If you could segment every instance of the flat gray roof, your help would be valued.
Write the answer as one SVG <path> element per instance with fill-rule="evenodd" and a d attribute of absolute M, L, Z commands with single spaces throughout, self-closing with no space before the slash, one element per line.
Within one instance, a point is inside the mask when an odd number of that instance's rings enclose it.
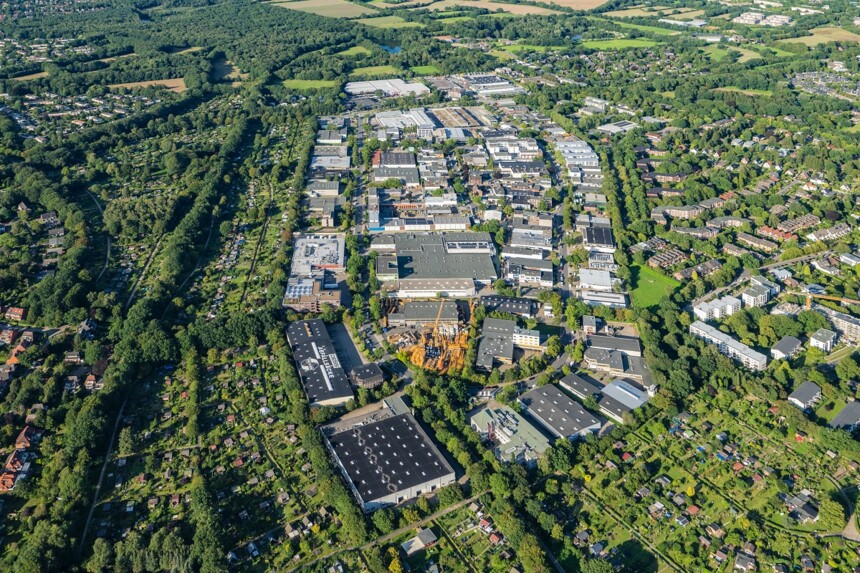
<path fill-rule="evenodd" d="M 579 436 L 586 431 L 599 429 L 601 421 L 585 409 L 577 402 L 565 394 L 556 385 L 548 384 L 537 388 L 521 396 L 519 400 L 527 412 L 531 416 L 549 431 L 557 437 L 570 438 Z"/>

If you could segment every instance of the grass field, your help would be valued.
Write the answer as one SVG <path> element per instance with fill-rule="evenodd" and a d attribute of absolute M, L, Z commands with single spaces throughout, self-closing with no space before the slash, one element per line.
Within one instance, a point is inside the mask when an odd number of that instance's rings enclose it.
<path fill-rule="evenodd" d="M 499 50 L 490 50 L 488 53 L 493 56 L 502 61 L 505 61 L 514 59 L 516 57 L 510 52 Z"/>
<path fill-rule="evenodd" d="M 833 42 L 860 42 L 860 35 L 854 33 L 837 27 L 826 26 L 810 30 L 811 35 L 795 38 L 780 40 L 780 42 L 789 43 L 800 43 L 809 46 L 814 46 L 822 43 Z"/>
<path fill-rule="evenodd" d="M 748 49 L 737 47 L 724 48 L 716 44 L 712 44 L 703 49 L 710 57 L 712 61 L 721 61 L 728 56 L 730 51 L 735 51 L 741 53 L 741 57 L 737 61 L 741 63 L 756 59 L 760 59 L 762 56 L 758 53 Z"/>
<path fill-rule="evenodd" d="M 375 13 L 375 11 L 364 6 L 342 0 L 301 0 L 293 2 L 273 2 L 272 5 L 295 10 L 313 13 L 322 16 L 341 18 L 355 18 Z"/>
<path fill-rule="evenodd" d="M 335 87 L 340 83 L 336 80 L 313 80 L 289 79 L 283 82 L 284 86 L 291 89 L 303 90 L 318 89 L 331 88 Z"/>
<path fill-rule="evenodd" d="M 681 284 L 677 281 L 663 275 L 647 267 L 639 265 L 630 266 L 632 283 L 636 287 L 631 291 L 631 295 L 634 305 L 640 308 L 644 308 L 657 305 L 663 297 L 671 294 L 673 290 Z"/>
<path fill-rule="evenodd" d="M 399 73 L 399 69 L 391 65 L 381 65 L 379 66 L 375 66 L 356 68 L 350 75 L 350 77 L 357 78 L 362 78 L 375 77 L 383 75 L 393 75 Z"/>
<path fill-rule="evenodd" d="M 366 47 L 362 46 L 355 46 L 345 50 L 337 53 L 336 55 L 345 56 L 368 55 L 372 53 L 371 50 Z"/>
<path fill-rule="evenodd" d="M 398 16 L 385 16 L 381 17 L 367 18 L 355 20 L 358 22 L 373 27 L 387 29 L 410 28 L 417 28 L 424 27 L 424 24 L 417 22 L 413 22 L 407 21 Z"/>
<path fill-rule="evenodd" d="M 421 75 L 432 75 L 442 73 L 436 66 L 432 65 L 425 65 L 423 66 L 416 66 L 409 69 L 415 73 Z"/>
<path fill-rule="evenodd" d="M 156 80 L 115 84 L 109 85 L 108 88 L 143 88 L 155 86 L 162 86 L 176 93 L 182 93 L 187 89 L 183 78 L 178 78 L 176 79 Z"/>
<path fill-rule="evenodd" d="M 535 15 L 558 14 L 558 11 L 530 5 L 498 3 L 487 0 L 442 0 L 421 8 L 434 11 L 438 10 L 445 11 L 461 8 L 481 8 L 493 11 L 500 10 L 517 15 Z"/>
<path fill-rule="evenodd" d="M 745 89 L 740 88 L 735 86 L 727 86 L 725 87 L 717 88 L 713 91 L 724 92 L 729 92 L 740 93 L 744 95 L 751 96 L 771 96 L 772 92 L 769 90 Z"/>
<path fill-rule="evenodd" d="M 43 78 L 48 76 L 48 72 L 42 71 L 44 72 L 40 72 L 23 76 L 13 77 L 15 78 L 9 78 L 13 81 L 26 81 L 36 79 Z"/>
<path fill-rule="evenodd" d="M 658 43 L 652 40 L 640 39 L 615 39 L 611 40 L 600 40 L 586 41 L 581 44 L 588 49 L 602 50 L 624 49 L 633 48 L 641 48 L 654 46 Z"/>

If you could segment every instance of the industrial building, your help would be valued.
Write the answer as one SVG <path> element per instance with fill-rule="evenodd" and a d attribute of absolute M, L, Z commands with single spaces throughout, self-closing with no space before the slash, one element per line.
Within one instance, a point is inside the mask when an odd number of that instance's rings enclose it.
<path fill-rule="evenodd" d="M 383 409 L 373 411 L 359 418 L 353 418 L 324 427 L 323 434 L 338 466 L 365 512 L 397 504 L 454 483 L 455 473 L 451 466 L 414 417 L 400 398 L 385 400 Z"/>
<path fill-rule="evenodd" d="M 524 411 L 554 436 L 573 440 L 583 438 L 590 434 L 598 431 L 602 425 L 600 420 L 584 409 L 581 405 L 565 394 L 556 385 L 548 384 L 536 388 L 521 396 L 518 401 L 523 407 Z"/>
<path fill-rule="evenodd" d="M 388 325 L 393 327 L 400 326 L 425 326 L 439 324 L 456 325 L 460 320 L 459 309 L 456 302 L 404 302 L 398 310 L 388 315 Z"/>
<path fill-rule="evenodd" d="M 492 370 L 496 363 L 509 364 L 513 361 L 515 347 L 533 350 L 542 350 L 539 331 L 525 329 L 518 327 L 515 321 L 491 318 L 485 318 L 482 327 L 482 335 L 479 343 L 476 364 L 480 368 L 487 370 Z"/>
<path fill-rule="evenodd" d="M 449 233 L 405 234 L 395 235 L 393 243 L 396 260 L 388 260 L 390 277 L 394 272 L 392 266 L 396 264 L 397 281 L 386 281 L 386 286 L 394 296 L 401 298 L 435 298 L 441 296 L 451 298 L 475 297 L 477 286 L 490 284 L 498 278 L 495 259 L 495 248 L 488 233 L 453 232 Z M 388 250 L 388 246 L 384 244 L 380 250 Z"/>
<path fill-rule="evenodd" d="M 354 397 L 348 378 L 341 365 L 324 322 L 320 319 L 293 322 L 287 328 L 287 339 L 291 347 L 301 381 L 311 406 L 338 406 L 344 404 Z"/>
<path fill-rule="evenodd" d="M 513 410 L 505 406 L 500 406 L 495 408 L 486 407 L 480 410 L 471 417 L 471 427 L 485 440 L 492 442 L 494 446 L 493 451 L 497 459 L 506 462 L 510 461 L 523 464 L 529 467 L 533 467 L 542 454 L 550 447 L 549 441 L 541 432 Z"/>
<path fill-rule="evenodd" d="M 532 318 L 536 313 L 538 301 L 532 299 L 517 297 L 511 297 L 499 295 L 488 295 L 480 298 L 480 302 L 486 309 L 488 313 L 498 311 L 512 314 L 526 318 Z"/>
<path fill-rule="evenodd" d="M 407 83 L 400 79 L 385 79 L 381 80 L 349 82 L 344 86 L 344 90 L 349 96 L 372 95 L 380 92 L 384 95 L 390 97 L 413 96 L 420 96 L 429 94 L 430 90 L 423 84 L 416 82 Z"/>
<path fill-rule="evenodd" d="M 294 241 L 291 266 L 282 306 L 299 311 L 318 312 L 324 303 L 337 307 L 341 305 L 341 294 L 335 274 L 344 270 L 345 258 L 345 240 L 343 235 L 335 234 L 327 235 L 316 234 L 297 236 Z"/>

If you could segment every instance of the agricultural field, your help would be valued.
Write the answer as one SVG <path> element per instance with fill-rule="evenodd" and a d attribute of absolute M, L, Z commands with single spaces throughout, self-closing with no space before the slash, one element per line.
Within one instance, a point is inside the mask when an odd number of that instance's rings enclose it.
<path fill-rule="evenodd" d="M 391 65 L 381 65 L 377 66 L 371 66 L 358 68 L 354 69 L 350 75 L 350 77 L 359 78 L 365 78 L 376 77 L 384 75 L 393 75 L 399 73 L 399 69 Z"/>
<path fill-rule="evenodd" d="M 642 6 L 634 6 L 634 7 L 607 12 L 603 15 L 616 18 L 653 17 L 665 17 L 678 20 L 690 20 L 701 17 L 705 11 L 692 8 L 687 8 L 671 7 L 659 5 L 653 6 Z"/>
<path fill-rule="evenodd" d="M 272 5 L 290 9 L 312 13 L 322 16 L 338 18 L 356 18 L 374 13 L 374 10 L 358 4 L 344 0 L 297 0 L 299 1 L 281 2 L 273 2 Z"/>
<path fill-rule="evenodd" d="M 337 87 L 341 83 L 337 80 L 314 80 L 292 79 L 288 79 L 283 81 L 284 86 L 291 89 L 301 90 L 322 89 Z"/>
<path fill-rule="evenodd" d="M 782 40 L 779 42 L 786 43 L 799 43 L 808 46 L 815 46 L 819 44 L 831 42 L 860 42 L 860 35 L 838 27 L 826 26 L 810 30 L 810 35 Z"/>
<path fill-rule="evenodd" d="M 635 286 L 631 292 L 631 296 L 634 304 L 638 307 L 645 308 L 657 305 L 663 297 L 672 293 L 681 283 L 669 277 L 663 275 L 646 266 L 637 265 L 631 267 L 632 282 Z"/>
<path fill-rule="evenodd" d="M 113 89 L 122 88 L 129 89 L 144 88 L 158 86 L 164 87 L 173 92 L 177 93 L 181 93 L 187 90 L 184 79 L 180 78 L 175 79 L 156 80 L 136 82 L 132 82 L 108 85 L 107 87 Z"/>
<path fill-rule="evenodd" d="M 496 3 L 489 0 L 442 0 L 421 8 L 433 11 L 439 10 L 444 11 L 460 8 L 481 8 L 489 10 L 493 12 L 500 10 L 513 15 L 537 15 L 558 14 L 558 11 L 540 7 L 521 4 Z"/>
<path fill-rule="evenodd" d="M 660 35 L 671 36 L 680 34 L 680 31 L 655 26 L 651 26 L 618 21 L 612 21 L 612 23 L 623 28 L 639 30 L 640 31 L 647 32 Z M 598 21 L 610 21 L 604 19 L 596 18 L 589 18 Z"/>
<path fill-rule="evenodd" d="M 405 20 L 399 16 L 384 16 L 382 17 L 378 17 L 359 19 L 356 21 L 362 24 L 373 27 L 387 29 L 412 28 L 420 28 L 424 27 L 424 24 L 417 22 L 411 22 Z"/>
<path fill-rule="evenodd" d="M 635 48 L 647 48 L 657 45 L 656 41 L 644 39 L 628 39 L 597 40 L 585 41 L 581 44 L 587 48 L 595 50 L 615 50 Z"/>

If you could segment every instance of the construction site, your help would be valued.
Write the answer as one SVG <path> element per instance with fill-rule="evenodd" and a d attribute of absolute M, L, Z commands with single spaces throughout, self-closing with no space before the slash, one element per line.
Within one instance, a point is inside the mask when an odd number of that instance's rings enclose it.
<path fill-rule="evenodd" d="M 450 301 L 397 301 L 389 299 L 391 301 L 382 325 L 386 328 L 388 341 L 400 352 L 404 352 L 411 362 L 417 366 L 443 374 L 451 370 L 458 370 L 463 367 L 469 340 L 469 320 L 474 303 L 461 303 Z"/>

